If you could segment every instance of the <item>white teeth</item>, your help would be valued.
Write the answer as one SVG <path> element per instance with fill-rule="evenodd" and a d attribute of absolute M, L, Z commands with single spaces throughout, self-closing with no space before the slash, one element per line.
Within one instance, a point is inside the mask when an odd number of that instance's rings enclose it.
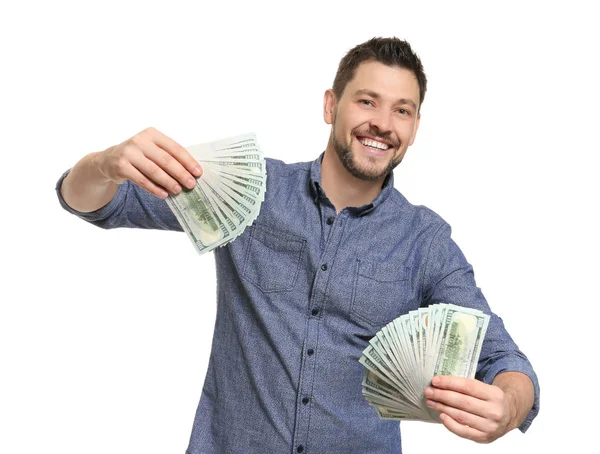
<path fill-rule="evenodd" d="M 385 150 L 389 148 L 390 147 L 386 144 L 369 139 L 359 139 L 360 142 L 364 145 L 380 149 Z"/>

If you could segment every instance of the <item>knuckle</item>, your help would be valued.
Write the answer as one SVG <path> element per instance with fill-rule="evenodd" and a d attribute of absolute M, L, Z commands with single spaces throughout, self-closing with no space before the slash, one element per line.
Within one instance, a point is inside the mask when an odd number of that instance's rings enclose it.
<path fill-rule="evenodd" d="M 143 140 L 140 134 L 134 136 L 129 139 L 128 144 L 130 146 L 140 147 Z"/>
<path fill-rule="evenodd" d="M 173 159 L 170 155 L 166 154 L 163 156 L 162 156 L 160 160 L 163 167 L 163 168 L 167 168 L 172 164 L 173 160 Z"/>
<path fill-rule="evenodd" d="M 479 435 L 481 436 L 476 436 L 474 437 L 474 441 L 481 444 L 488 444 L 489 442 L 488 440 L 487 442 L 487 437 L 484 435 Z"/>
<path fill-rule="evenodd" d="M 147 179 L 145 177 L 141 176 L 137 179 L 136 184 L 139 186 L 145 189 L 146 189 L 149 187 L 149 183 Z"/>
<path fill-rule="evenodd" d="M 462 408 L 469 408 L 469 402 L 468 398 L 460 396 L 462 397 L 456 397 L 456 403 L 457 407 Z"/>
<path fill-rule="evenodd" d="M 502 417 L 502 413 L 499 409 L 495 408 L 493 409 L 491 409 L 489 415 L 490 419 L 495 422 L 500 421 Z"/>
<path fill-rule="evenodd" d="M 115 164 L 116 171 L 121 174 L 123 174 L 123 173 L 128 166 L 129 162 L 127 158 L 124 156 L 120 156 L 117 160 Z"/>
<path fill-rule="evenodd" d="M 129 158 L 130 158 L 139 151 L 139 146 L 135 143 L 131 142 L 131 138 L 129 143 L 128 143 L 123 147 L 122 156 Z"/>
<path fill-rule="evenodd" d="M 468 382 L 465 384 L 466 392 L 466 393 L 470 395 L 474 395 L 476 392 L 476 384 L 472 382 Z"/>
<path fill-rule="evenodd" d="M 158 166 L 155 164 L 151 162 L 150 163 L 148 167 L 148 172 L 150 176 L 155 177 L 159 171 L 160 170 Z"/>
<path fill-rule="evenodd" d="M 466 415 L 462 412 L 457 412 L 453 417 L 455 420 L 456 421 L 461 424 L 465 424 L 466 422 Z"/>
<path fill-rule="evenodd" d="M 482 438 L 483 439 L 482 443 L 487 444 L 492 443 L 490 442 L 494 441 L 494 437 L 490 434 L 484 434 Z"/>

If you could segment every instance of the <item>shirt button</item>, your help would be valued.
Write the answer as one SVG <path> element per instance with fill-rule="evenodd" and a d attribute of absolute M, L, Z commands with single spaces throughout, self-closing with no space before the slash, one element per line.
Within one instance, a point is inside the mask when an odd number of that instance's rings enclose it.
<path fill-rule="evenodd" d="M 308 349 L 307 354 L 309 355 L 307 356 L 312 356 L 314 354 L 314 350 L 312 349 Z"/>
<path fill-rule="evenodd" d="M 309 401 L 309 398 L 308 397 L 304 397 L 302 400 L 302 402 L 305 406 Z"/>
<path fill-rule="evenodd" d="M 327 268 L 327 264 L 323 264 L 321 267 L 322 270 L 325 271 L 326 271 L 328 267 Z"/>
<path fill-rule="evenodd" d="M 300 445 L 298 446 L 296 451 L 299 453 L 302 453 L 304 449 L 302 445 Z"/>
<path fill-rule="evenodd" d="M 312 311 L 312 315 L 314 316 L 318 315 L 319 311 L 318 309 L 313 309 Z"/>
<path fill-rule="evenodd" d="M 333 224 L 334 220 L 334 218 L 332 217 L 328 217 L 326 221 L 327 225 L 329 225 Z"/>

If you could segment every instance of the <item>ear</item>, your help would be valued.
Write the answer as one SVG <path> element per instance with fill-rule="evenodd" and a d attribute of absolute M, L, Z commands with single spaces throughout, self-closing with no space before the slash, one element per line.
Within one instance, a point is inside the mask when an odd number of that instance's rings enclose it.
<path fill-rule="evenodd" d="M 335 95 L 332 89 L 325 90 L 324 99 L 324 119 L 327 124 L 333 124 L 334 114 L 336 102 Z"/>
<path fill-rule="evenodd" d="M 409 146 L 412 146 L 416 137 L 417 132 L 420 122 L 420 113 L 418 113 L 413 129 L 413 130 L 410 141 L 409 142 Z"/>

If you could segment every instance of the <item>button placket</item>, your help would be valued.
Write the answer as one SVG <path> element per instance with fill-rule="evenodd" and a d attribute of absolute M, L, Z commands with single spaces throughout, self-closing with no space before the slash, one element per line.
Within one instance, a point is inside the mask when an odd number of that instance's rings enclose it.
<path fill-rule="evenodd" d="M 309 431 L 310 413 L 313 406 L 309 404 L 313 397 L 314 385 L 316 370 L 316 351 L 320 322 L 324 314 L 322 310 L 326 297 L 326 291 L 329 279 L 333 277 L 330 270 L 329 264 L 333 263 L 343 232 L 343 221 L 335 222 L 332 216 L 326 219 L 326 224 L 332 225 L 322 250 L 321 263 L 314 279 L 313 290 L 309 304 L 310 310 L 308 314 L 307 333 L 305 340 L 305 344 L 311 347 L 306 350 L 306 355 L 301 367 L 300 384 L 297 395 L 296 421 L 293 440 L 293 445 L 298 453 L 304 451 L 309 439 Z"/>

